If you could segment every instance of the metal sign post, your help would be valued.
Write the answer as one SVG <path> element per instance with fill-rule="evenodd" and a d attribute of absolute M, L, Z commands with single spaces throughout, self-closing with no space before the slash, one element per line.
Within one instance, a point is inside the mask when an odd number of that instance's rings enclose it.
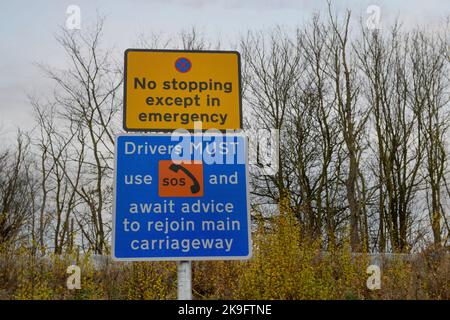
<path fill-rule="evenodd" d="M 178 288 L 177 292 L 178 300 L 192 300 L 192 270 L 191 261 L 179 261 L 177 265 L 177 272 Z"/>

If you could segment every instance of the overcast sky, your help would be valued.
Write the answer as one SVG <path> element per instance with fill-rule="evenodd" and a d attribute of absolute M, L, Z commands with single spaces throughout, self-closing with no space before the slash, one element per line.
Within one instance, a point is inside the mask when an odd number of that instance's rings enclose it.
<path fill-rule="evenodd" d="M 133 47 L 139 35 L 154 32 L 162 32 L 168 35 L 196 26 L 208 36 L 215 37 L 220 34 L 221 42 L 226 46 L 235 41 L 241 33 L 248 29 L 258 29 L 281 25 L 292 28 L 310 18 L 312 13 L 326 9 L 326 0 L 138 0 L 118 1 L 106 0 L 72 1 L 50 0 L 34 1 L 16 0 L 12 1 L 0 0 L 0 56 L 0 137 L 3 141 L 12 136 L 19 126 L 24 129 L 30 129 L 32 125 L 32 116 L 27 94 L 44 95 L 52 90 L 52 85 L 34 64 L 45 63 L 63 69 L 66 62 L 64 54 L 53 37 L 65 23 L 68 16 L 66 12 L 69 5 L 77 5 L 81 10 L 81 28 L 93 22 L 98 12 L 107 17 L 104 32 L 106 46 L 113 46 L 119 57 L 126 48 Z M 352 10 L 355 16 L 367 17 L 366 9 L 370 5 L 380 6 L 382 28 L 398 17 L 408 28 L 419 24 L 434 28 L 444 25 L 446 15 L 450 15 L 450 0 L 350 0 L 334 0 L 334 11 L 340 12 L 347 8 Z"/>

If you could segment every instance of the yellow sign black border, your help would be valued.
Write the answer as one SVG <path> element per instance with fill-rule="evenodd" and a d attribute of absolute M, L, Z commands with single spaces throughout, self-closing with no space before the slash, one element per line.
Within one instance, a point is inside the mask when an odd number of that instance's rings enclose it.
<path fill-rule="evenodd" d="M 239 130 L 243 129 L 242 99 L 242 90 L 241 67 L 241 56 L 238 51 L 216 50 L 192 50 L 158 49 L 143 49 L 129 48 L 124 51 L 124 72 L 123 95 L 123 107 L 122 105 L 123 113 L 123 129 L 127 132 L 171 132 L 180 128 L 167 129 L 149 128 L 127 128 L 126 123 L 126 106 L 127 94 L 126 96 L 127 88 L 127 68 L 128 52 L 165 52 L 188 53 L 203 53 L 220 54 L 227 53 L 236 54 L 238 58 L 238 75 L 239 97 Z M 202 132 L 203 131 L 214 128 L 202 128 Z M 194 131 L 194 129 L 187 129 L 190 133 Z M 223 132 L 228 129 L 219 129 Z M 234 127 L 229 129 L 235 129 Z"/>

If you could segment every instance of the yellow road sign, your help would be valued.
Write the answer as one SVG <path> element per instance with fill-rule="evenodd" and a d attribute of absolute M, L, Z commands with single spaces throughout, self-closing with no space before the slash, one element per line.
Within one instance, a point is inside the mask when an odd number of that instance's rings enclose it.
<path fill-rule="evenodd" d="M 232 51 L 199 51 L 128 49 L 125 53 L 124 104 L 123 123 L 124 129 L 128 131 L 170 131 L 181 128 L 192 130 L 196 122 L 201 121 L 202 130 L 213 129 L 242 129 L 242 118 L 240 72 L 240 56 L 238 52 Z"/>

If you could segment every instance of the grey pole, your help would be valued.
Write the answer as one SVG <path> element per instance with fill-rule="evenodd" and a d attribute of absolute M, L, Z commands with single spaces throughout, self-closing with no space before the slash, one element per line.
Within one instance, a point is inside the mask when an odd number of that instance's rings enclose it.
<path fill-rule="evenodd" d="M 191 261 L 179 261 L 177 265 L 178 283 L 178 300 L 192 300 L 192 280 Z"/>

